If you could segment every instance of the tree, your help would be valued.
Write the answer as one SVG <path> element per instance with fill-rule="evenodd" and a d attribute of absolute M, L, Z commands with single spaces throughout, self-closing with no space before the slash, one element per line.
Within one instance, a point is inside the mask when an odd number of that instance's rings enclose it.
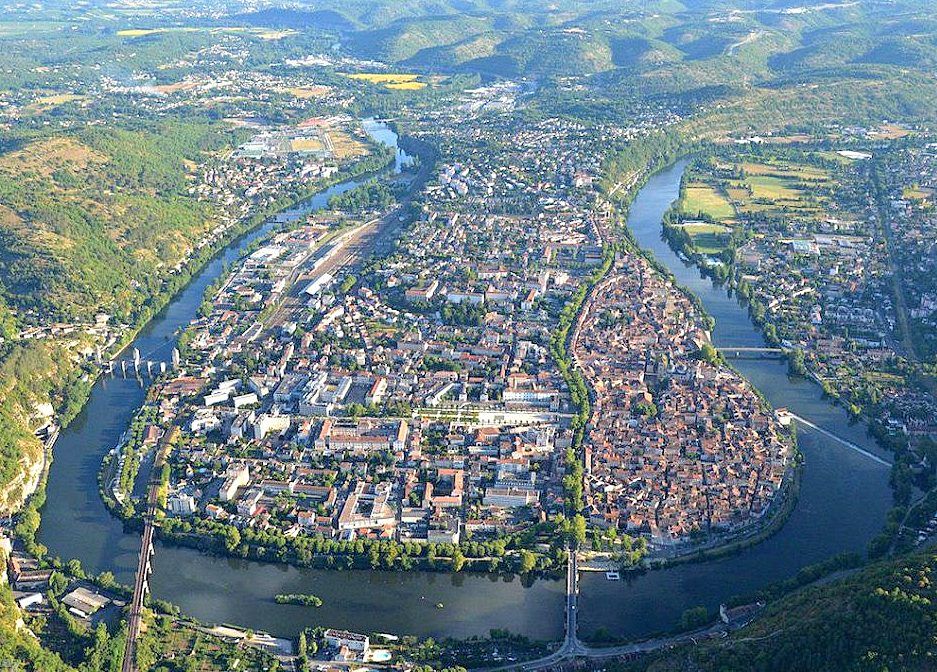
<path fill-rule="evenodd" d="M 802 376 L 806 376 L 807 372 L 804 353 L 802 349 L 798 348 L 788 352 L 788 358 L 789 372 L 791 375 Z"/>
<path fill-rule="evenodd" d="M 67 578 L 63 574 L 58 571 L 53 571 L 49 578 L 49 586 L 51 591 L 54 596 L 60 596 L 67 588 L 69 583 Z"/>
<path fill-rule="evenodd" d="M 686 610 L 682 613 L 679 623 L 680 630 L 694 630 L 707 624 L 709 620 L 709 613 L 707 608 L 703 606 L 697 606 Z"/>
<path fill-rule="evenodd" d="M 571 538 L 577 546 L 583 546 L 586 540 L 586 521 L 582 514 L 577 514 L 572 518 L 571 533 Z"/>
<path fill-rule="evenodd" d="M 77 578 L 86 578 L 80 562 L 78 559 L 73 558 L 68 561 L 66 566 L 69 574 Z"/>
<path fill-rule="evenodd" d="M 520 550 L 519 572 L 523 574 L 529 573 L 531 571 L 536 567 L 537 558 L 536 554 L 526 549 Z"/>
<path fill-rule="evenodd" d="M 228 552 L 232 552 L 237 549 L 241 542 L 241 536 L 238 529 L 230 525 L 225 527 L 224 534 L 225 547 Z"/>
<path fill-rule="evenodd" d="M 710 364 L 717 364 L 719 357 L 718 352 L 711 343 L 704 343 L 700 348 L 698 355 L 700 359 Z"/>
<path fill-rule="evenodd" d="M 462 570 L 466 562 L 466 559 L 462 552 L 460 548 L 457 547 L 453 552 L 452 557 L 452 565 L 453 571 L 458 572 Z"/>

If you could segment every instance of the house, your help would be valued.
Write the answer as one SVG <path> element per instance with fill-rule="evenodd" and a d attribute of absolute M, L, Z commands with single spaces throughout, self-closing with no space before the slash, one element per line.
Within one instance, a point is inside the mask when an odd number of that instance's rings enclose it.
<path fill-rule="evenodd" d="M 335 629 L 327 629 L 323 635 L 326 643 L 329 647 L 341 650 L 343 648 L 359 653 L 363 659 L 369 650 L 369 636 L 348 631 Z"/>

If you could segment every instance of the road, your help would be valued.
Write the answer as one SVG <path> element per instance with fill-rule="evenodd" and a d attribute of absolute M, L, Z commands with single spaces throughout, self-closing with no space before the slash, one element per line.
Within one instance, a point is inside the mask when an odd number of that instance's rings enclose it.
<path fill-rule="evenodd" d="M 520 671 L 549 669 L 564 662 L 585 654 L 587 650 L 579 640 L 577 635 L 578 613 L 578 558 L 575 550 L 569 547 L 566 577 L 565 626 L 565 635 L 561 646 L 551 654 L 538 660 L 519 663 L 496 669 L 506 671 Z"/>
<path fill-rule="evenodd" d="M 895 302 L 895 315 L 900 338 L 901 351 L 912 362 L 919 373 L 918 379 L 922 386 L 933 396 L 937 396 L 937 380 L 922 371 L 923 360 L 914 342 L 904 288 L 906 284 L 903 265 L 896 249 L 896 243 L 890 221 L 890 200 L 886 191 L 874 174 L 875 168 L 873 166 L 871 178 L 875 191 L 876 211 L 878 226 L 885 244 L 889 269 L 891 273 L 889 277 L 889 283 Z"/>

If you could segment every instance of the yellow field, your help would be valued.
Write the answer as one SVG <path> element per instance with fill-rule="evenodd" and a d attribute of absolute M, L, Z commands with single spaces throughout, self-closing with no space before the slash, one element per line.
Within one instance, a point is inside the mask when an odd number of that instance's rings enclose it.
<path fill-rule="evenodd" d="M 910 130 L 900 126 L 892 124 L 885 124 L 875 131 L 870 132 L 869 137 L 873 139 L 883 139 L 888 140 L 899 139 L 908 136 L 911 132 Z"/>
<path fill-rule="evenodd" d="M 410 73 L 356 73 L 348 75 L 352 79 L 367 81 L 371 83 L 382 83 L 409 82 L 417 80 L 418 75 Z"/>
<path fill-rule="evenodd" d="M 428 85 L 424 81 L 419 81 L 419 75 L 411 73 L 354 73 L 347 75 L 349 78 L 374 84 L 380 84 L 389 89 L 398 90 L 418 90 L 423 88 Z"/>
<path fill-rule="evenodd" d="M 72 94 L 55 94 L 53 95 L 43 96 L 39 98 L 33 103 L 26 107 L 26 111 L 34 114 L 48 111 L 60 105 L 70 102 L 83 100 L 86 97 Z"/>
<path fill-rule="evenodd" d="M 289 87 L 284 91 L 297 98 L 303 99 L 318 98 L 326 95 L 332 90 L 327 86 L 309 86 L 307 87 Z"/>
<path fill-rule="evenodd" d="M 367 146 L 343 131 L 333 130 L 329 133 L 332 143 L 333 153 L 336 158 L 343 159 L 361 156 L 367 153 Z"/>
<path fill-rule="evenodd" d="M 929 199 L 933 196 L 933 192 L 929 189 L 924 189 L 917 186 L 913 186 L 911 187 L 905 187 L 903 191 L 903 198 L 906 200 L 913 200 L 924 201 Z"/>
<path fill-rule="evenodd" d="M 305 137 L 303 138 L 294 138 L 291 142 L 291 150 L 297 152 L 308 152 L 323 151 L 326 149 L 325 145 L 321 139 L 317 137 Z"/>
<path fill-rule="evenodd" d="M 384 85 L 386 88 L 394 90 L 419 90 L 426 87 L 428 85 L 424 82 L 413 81 L 409 82 L 398 82 L 388 83 Z"/>

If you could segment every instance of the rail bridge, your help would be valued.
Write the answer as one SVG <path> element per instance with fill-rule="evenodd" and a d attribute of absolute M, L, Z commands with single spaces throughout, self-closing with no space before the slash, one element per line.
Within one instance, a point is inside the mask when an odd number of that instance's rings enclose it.
<path fill-rule="evenodd" d="M 128 633 L 124 651 L 121 672 L 137 672 L 135 661 L 137 644 L 141 630 L 144 604 L 149 591 L 149 578 L 152 572 L 152 560 L 155 554 L 154 541 L 156 515 L 159 504 L 160 475 L 171 445 L 179 431 L 177 427 L 173 427 L 163 435 L 159 445 L 148 485 L 141 546 L 128 619 Z"/>

